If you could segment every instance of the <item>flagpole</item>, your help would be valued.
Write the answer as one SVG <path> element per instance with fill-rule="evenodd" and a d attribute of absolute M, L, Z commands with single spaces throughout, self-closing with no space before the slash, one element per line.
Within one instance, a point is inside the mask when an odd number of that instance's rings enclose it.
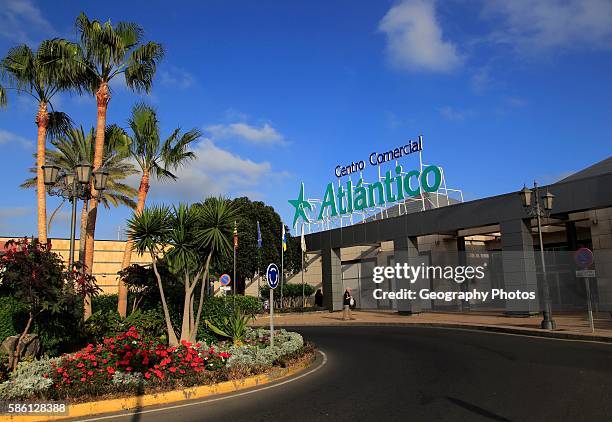
<path fill-rule="evenodd" d="M 306 246 L 305 244 L 304 233 L 304 225 L 302 222 L 301 231 L 300 247 L 301 251 L 301 271 L 302 285 L 303 307 L 304 308 L 306 307 L 305 298 L 305 293 L 304 272 L 304 258 Z"/>
<path fill-rule="evenodd" d="M 284 275 L 284 257 L 285 239 L 284 226 L 282 222 L 282 228 L 281 249 L 281 281 L 280 302 L 280 309 L 283 309 L 283 297 Z"/>
<path fill-rule="evenodd" d="M 237 223 L 235 220 L 234 235 L 233 268 L 233 309 L 234 313 L 236 308 L 235 309 L 236 286 L 237 282 L 236 277 L 236 261 L 237 239 Z"/>

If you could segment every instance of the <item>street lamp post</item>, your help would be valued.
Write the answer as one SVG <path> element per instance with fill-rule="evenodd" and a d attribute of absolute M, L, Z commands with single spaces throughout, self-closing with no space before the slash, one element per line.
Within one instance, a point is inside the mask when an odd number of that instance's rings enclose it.
<path fill-rule="evenodd" d="M 71 271 L 74 265 L 77 200 L 88 200 L 93 197 L 90 190 L 91 179 L 92 173 L 94 177 L 94 187 L 98 192 L 98 196 L 105 190 L 108 177 L 108 172 L 103 169 L 100 169 L 92 172 L 92 165 L 86 161 L 81 161 L 74 167 L 73 171 L 63 170 L 58 166 L 51 164 L 46 164 L 42 166 L 44 177 L 44 184 L 46 184 L 48 195 L 61 197 L 70 201 L 72 205 L 70 236 L 69 261 L 69 268 Z"/>
<path fill-rule="evenodd" d="M 531 190 L 525 186 L 519 193 L 524 207 L 528 213 L 530 217 L 535 217 L 537 221 L 538 234 L 539 240 L 541 262 L 543 274 L 543 289 L 544 301 L 543 320 L 541 323 L 541 328 L 551 330 L 556 328 L 555 322 L 552 318 L 550 291 L 548 283 L 547 276 L 544 253 L 544 248 L 541 221 L 541 217 L 549 217 L 552 209 L 554 195 L 548 192 L 540 198 L 538 183 L 534 181 L 534 188 Z M 535 204 L 532 204 L 532 196 L 535 196 Z M 543 204 L 539 203 L 542 199 Z"/>

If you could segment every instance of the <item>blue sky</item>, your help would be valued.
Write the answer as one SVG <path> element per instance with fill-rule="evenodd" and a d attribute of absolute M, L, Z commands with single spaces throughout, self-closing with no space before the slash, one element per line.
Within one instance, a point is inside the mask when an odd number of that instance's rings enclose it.
<path fill-rule="evenodd" d="M 305 182 L 307 197 L 322 197 L 326 184 L 334 179 L 334 166 L 366 158 L 373 151 L 383 151 L 422 134 L 425 138 L 425 161 L 444 167 L 449 187 L 462 189 L 467 200 L 517 190 L 534 179 L 546 184 L 609 156 L 612 151 L 612 2 L 604 0 L 428 1 L 231 1 L 149 2 L 145 9 L 142 2 L 47 2 L 0 0 L 0 55 L 19 42 L 36 46 L 40 40 L 52 37 L 76 38 L 73 22 L 78 13 L 85 11 L 90 18 L 135 21 L 145 28 L 145 38 L 163 43 L 166 53 L 148 97 L 129 92 L 122 83 L 114 83 L 108 116 L 109 123 L 125 124 L 133 103 L 144 100 L 156 107 L 166 136 L 174 127 L 203 129 L 207 136 L 194 148 L 199 158 L 181 172 L 178 184 L 154 184 L 150 192 L 151 201 L 192 202 L 211 194 L 244 195 L 272 204 L 289 225 L 294 214 L 287 200 L 297 197 L 301 180 Z M 35 193 L 18 188 L 27 173 L 35 143 L 34 106 L 29 99 L 10 94 L 8 109 L 0 111 L 0 162 L 4 176 L 0 189 L 0 235 L 28 235 L 36 232 Z M 95 99 L 62 94 L 53 104 L 88 129 L 95 123 Z M 123 209 L 99 212 L 97 238 L 114 238 L 130 211 Z M 65 206 L 49 235 L 68 236 L 68 210 Z M 402 159 L 406 169 L 418 165 L 414 158 Z M 52 197 L 48 206 L 50 213 L 58 202 Z"/>

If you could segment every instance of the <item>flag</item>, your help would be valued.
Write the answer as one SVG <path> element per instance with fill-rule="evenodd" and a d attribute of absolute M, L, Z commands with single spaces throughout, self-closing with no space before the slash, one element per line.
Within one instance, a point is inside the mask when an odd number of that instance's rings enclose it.
<path fill-rule="evenodd" d="M 238 247 L 238 238 L 237 223 L 235 222 L 234 230 L 233 233 L 234 249 L 237 249 Z"/>
<path fill-rule="evenodd" d="M 260 224 L 258 220 L 257 222 L 257 246 L 258 248 L 262 248 L 262 237 L 260 229 Z"/>
<path fill-rule="evenodd" d="M 302 223 L 301 232 L 301 248 L 303 253 L 306 253 L 306 244 L 304 234 L 304 226 Z"/>
<path fill-rule="evenodd" d="M 282 247 L 283 251 L 286 251 L 287 249 L 287 245 L 286 238 L 285 227 L 283 223 L 282 226 Z"/>

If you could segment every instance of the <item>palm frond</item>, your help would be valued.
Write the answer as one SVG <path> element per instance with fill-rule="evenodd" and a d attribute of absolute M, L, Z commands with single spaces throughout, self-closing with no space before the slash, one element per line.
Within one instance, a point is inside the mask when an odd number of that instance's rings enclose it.
<path fill-rule="evenodd" d="M 149 93 L 152 86 L 152 82 L 159 62 L 163 58 L 164 54 L 163 48 L 160 44 L 153 42 L 149 42 L 140 46 L 133 50 L 125 71 L 125 75 L 126 83 L 129 87 L 137 92 L 145 92 Z"/>
<path fill-rule="evenodd" d="M 8 103 L 7 99 L 6 90 L 1 84 L 0 86 L 0 108 L 2 108 L 6 107 Z"/>
<path fill-rule="evenodd" d="M 140 253 L 155 253 L 159 247 L 161 250 L 167 243 L 168 237 L 171 227 L 170 211 L 168 207 L 163 205 L 159 206 L 146 207 L 140 215 L 133 214 L 127 223 L 127 231 L 129 238 L 134 241 L 134 249 Z"/>
<path fill-rule="evenodd" d="M 47 127 L 47 134 L 48 138 L 55 138 L 60 136 L 67 135 L 72 131 L 73 127 L 73 122 L 67 113 L 56 111 L 55 111 L 48 113 L 49 119 Z"/>

